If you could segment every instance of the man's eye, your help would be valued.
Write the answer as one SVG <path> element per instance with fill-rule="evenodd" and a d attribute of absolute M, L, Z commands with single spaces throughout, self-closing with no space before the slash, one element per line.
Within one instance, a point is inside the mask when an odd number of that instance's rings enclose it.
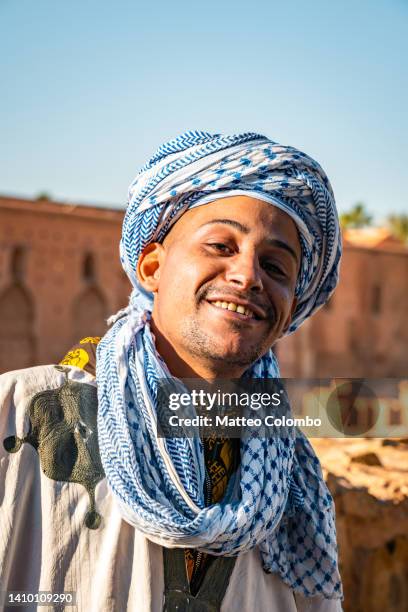
<path fill-rule="evenodd" d="M 209 246 L 213 248 L 219 252 L 222 253 L 228 254 L 232 252 L 231 248 L 226 245 L 227 244 L 221 243 L 210 243 Z"/>
<path fill-rule="evenodd" d="M 286 277 L 286 274 L 284 270 L 279 266 L 272 262 L 266 261 L 262 262 L 262 266 L 268 274 L 277 274 Z"/>

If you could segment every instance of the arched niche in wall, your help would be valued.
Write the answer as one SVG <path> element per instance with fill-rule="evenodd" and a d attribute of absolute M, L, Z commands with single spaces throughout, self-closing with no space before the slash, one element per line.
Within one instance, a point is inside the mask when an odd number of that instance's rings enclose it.
<path fill-rule="evenodd" d="M 35 343 L 33 331 L 34 317 L 34 304 L 29 294 L 22 285 L 17 282 L 13 282 L 10 286 L 5 289 L 0 295 L 0 372 L 9 371 L 34 365 L 35 361 Z"/>
<path fill-rule="evenodd" d="M 14 283 L 22 283 L 24 280 L 26 264 L 26 248 L 23 246 L 16 246 L 13 250 L 11 254 L 10 265 L 10 273 Z"/>
<path fill-rule="evenodd" d="M 95 258 L 93 254 L 88 251 L 83 258 L 82 267 L 82 279 L 85 283 L 92 284 L 96 283 L 96 269 Z"/>
<path fill-rule="evenodd" d="M 81 338 L 91 336 L 101 336 L 105 334 L 107 330 L 106 320 L 109 315 L 105 298 L 97 286 L 89 286 L 82 291 L 73 304 L 73 342 L 78 342 Z"/>

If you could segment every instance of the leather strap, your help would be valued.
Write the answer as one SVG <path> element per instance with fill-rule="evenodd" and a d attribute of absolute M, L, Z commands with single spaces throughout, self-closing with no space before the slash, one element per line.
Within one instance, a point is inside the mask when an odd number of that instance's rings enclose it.
<path fill-rule="evenodd" d="M 164 574 L 165 587 L 163 612 L 219 612 L 237 557 L 217 557 L 211 564 L 206 573 L 202 584 L 196 596 L 191 595 L 186 573 L 184 550 L 163 548 Z"/>

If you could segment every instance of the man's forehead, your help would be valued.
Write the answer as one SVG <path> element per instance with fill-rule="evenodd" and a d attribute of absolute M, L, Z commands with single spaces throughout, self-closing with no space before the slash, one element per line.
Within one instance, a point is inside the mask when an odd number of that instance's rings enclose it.
<path fill-rule="evenodd" d="M 298 234 L 295 222 L 288 214 L 272 204 L 249 196 L 232 196 L 218 199 L 212 202 L 197 206 L 187 211 L 174 225 L 167 236 L 174 237 L 204 228 L 218 225 L 231 228 L 242 234 L 247 235 L 254 232 L 263 234 L 266 240 L 276 238 L 276 233 L 284 234 L 287 242 L 292 246 L 293 250 L 298 250 L 299 242 Z"/>

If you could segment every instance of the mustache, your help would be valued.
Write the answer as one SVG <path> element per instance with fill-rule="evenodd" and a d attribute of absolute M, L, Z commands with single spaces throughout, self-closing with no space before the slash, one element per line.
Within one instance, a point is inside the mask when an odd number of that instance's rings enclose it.
<path fill-rule="evenodd" d="M 197 294 L 197 303 L 202 302 L 200 301 L 210 299 L 212 295 L 216 295 L 220 293 L 226 297 L 231 298 L 230 301 L 233 301 L 235 298 L 251 302 L 255 305 L 264 310 L 267 319 L 276 319 L 276 315 L 274 307 L 272 303 L 259 300 L 259 299 L 255 293 L 246 291 L 238 291 L 230 287 L 225 287 L 213 285 L 209 285 L 200 289 Z"/>

